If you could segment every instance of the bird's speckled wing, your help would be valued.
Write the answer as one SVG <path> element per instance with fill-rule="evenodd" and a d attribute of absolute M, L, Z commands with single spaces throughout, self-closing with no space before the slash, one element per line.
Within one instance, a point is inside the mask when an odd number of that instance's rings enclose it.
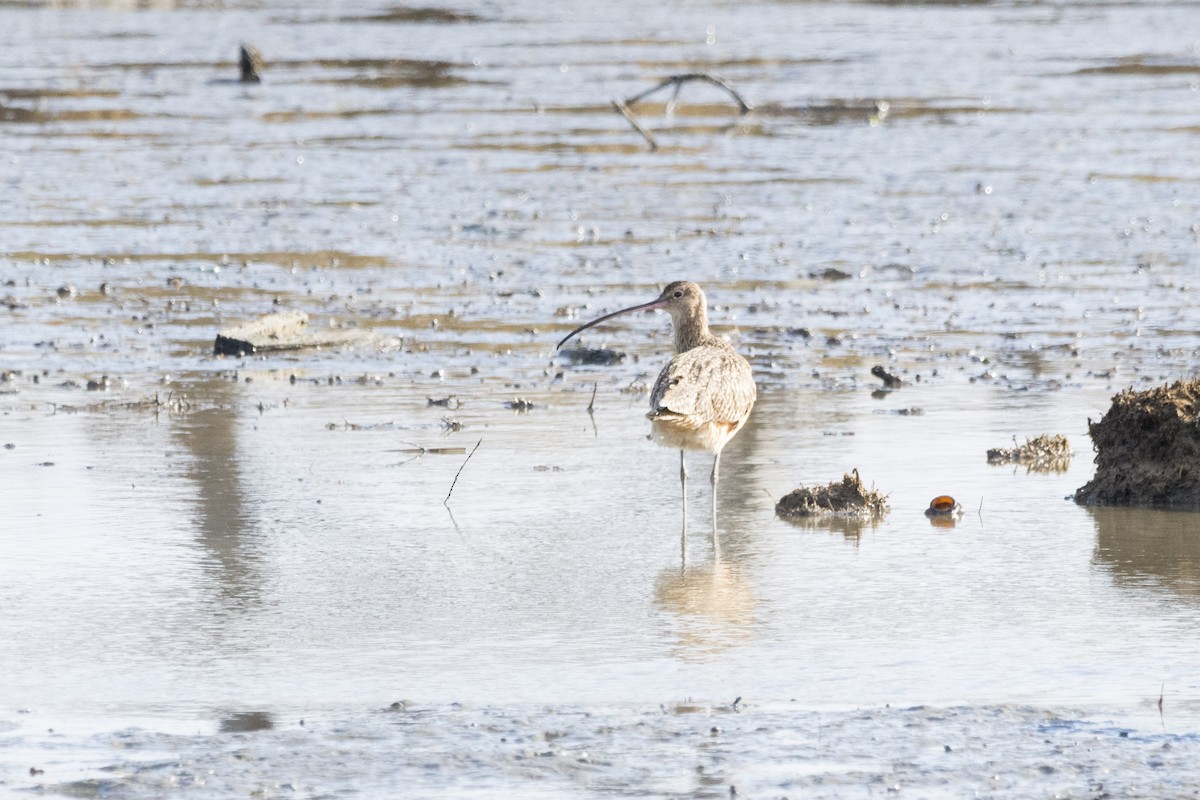
<path fill-rule="evenodd" d="M 725 342 L 699 346 L 676 355 L 660 373 L 651 395 L 651 417 L 668 413 L 688 418 L 694 424 L 717 423 L 740 423 L 749 415 L 757 396 L 756 388 L 749 363 Z"/>

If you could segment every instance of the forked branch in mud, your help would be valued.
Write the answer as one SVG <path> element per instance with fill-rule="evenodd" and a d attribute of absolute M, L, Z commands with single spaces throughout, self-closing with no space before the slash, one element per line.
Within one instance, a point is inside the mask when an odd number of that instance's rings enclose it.
<path fill-rule="evenodd" d="M 669 115 L 674 111 L 683 83 L 698 81 L 708 83 L 724 90 L 730 95 L 738 106 L 740 116 L 749 113 L 753 107 L 725 80 L 707 73 L 685 73 L 671 76 L 655 86 L 625 100 L 613 99 L 612 105 L 646 141 L 651 151 L 658 150 L 658 144 L 652 135 L 640 122 L 630 107 L 664 88 L 673 87 L 672 95 L 665 107 L 665 113 Z"/>
<path fill-rule="evenodd" d="M 725 80 L 707 73 L 685 73 L 668 77 L 657 85 L 639 94 L 625 100 L 623 105 L 630 106 L 663 89 L 673 85 L 674 89 L 671 99 L 666 106 L 666 113 L 671 113 L 677 100 L 681 88 L 684 83 L 695 81 L 706 82 L 726 91 L 738 105 L 740 114 L 747 114 L 752 110 L 752 106 Z"/>

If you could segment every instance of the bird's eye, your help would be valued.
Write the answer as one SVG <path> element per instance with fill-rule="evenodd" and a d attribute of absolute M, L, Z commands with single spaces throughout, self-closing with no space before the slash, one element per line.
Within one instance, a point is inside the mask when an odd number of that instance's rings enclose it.
<path fill-rule="evenodd" d="M 683 296 L 683 292 L 681 290 L 677 290 L 673 293 L 675 298 L 680 298 Z"/>

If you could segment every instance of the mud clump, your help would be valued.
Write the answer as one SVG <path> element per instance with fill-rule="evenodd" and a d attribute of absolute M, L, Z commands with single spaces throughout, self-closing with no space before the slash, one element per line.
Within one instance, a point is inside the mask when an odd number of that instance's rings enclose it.
<path fill-rule="evenodd" d="M 1033 471 L 1042 472 L 1065 472 L 1069 466 L 1072 454 L 1068 440 L 1065 436 L 1044 434 L 1032 439 L 1027 438 L 1024 444 L 1017 445 L 1014 438 L 1014 446 L 1010 448 L 995 448 L 987 450 L 987 460 L 989 464 L 1023 464 Z"/>
<path fill-rule="evenodd" d="M 610 349 L 581 347 L 559 351 L 561 355 L 568 360 L 568 364 L 579 365 L 608 366 L 619 364 L 626 358 L 626 353 Z"/>
<path fill-rule="evenodd" d="M 1076 491 L 1074 500 L 1081 505 L 1148 505 L 1200 509 L 1200 380 L 1187 380 L 1145 391 L 1128 390 L 1114 397 L 1111 407 L 1098 422 L 1089 421 L 1089 431 L 1096 453 L 1096 473 L 1092 480 Z"/>
<path fill-rule="evenodd" d="M 775 507 L 776 515 L 787 518 L 832 518 L 868 520 L 881 518 L 888 510 L 887 497 L 873 487 L 865 488 L 856 469 L 838 481 L 812 488 L 801 487 L 794 490 L 780 500 Z"/>

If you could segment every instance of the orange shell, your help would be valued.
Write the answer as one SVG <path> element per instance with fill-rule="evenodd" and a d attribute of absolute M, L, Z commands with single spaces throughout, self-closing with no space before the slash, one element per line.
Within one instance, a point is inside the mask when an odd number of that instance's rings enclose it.
<path fill-rule="evenodd" d="M 929 511 L 935 513 L 950 513 L 956 508 L 957 504 L 953 497 L 947 495 L 943 495 L 934 498 L 931 502 L 929 507 Z"/>

